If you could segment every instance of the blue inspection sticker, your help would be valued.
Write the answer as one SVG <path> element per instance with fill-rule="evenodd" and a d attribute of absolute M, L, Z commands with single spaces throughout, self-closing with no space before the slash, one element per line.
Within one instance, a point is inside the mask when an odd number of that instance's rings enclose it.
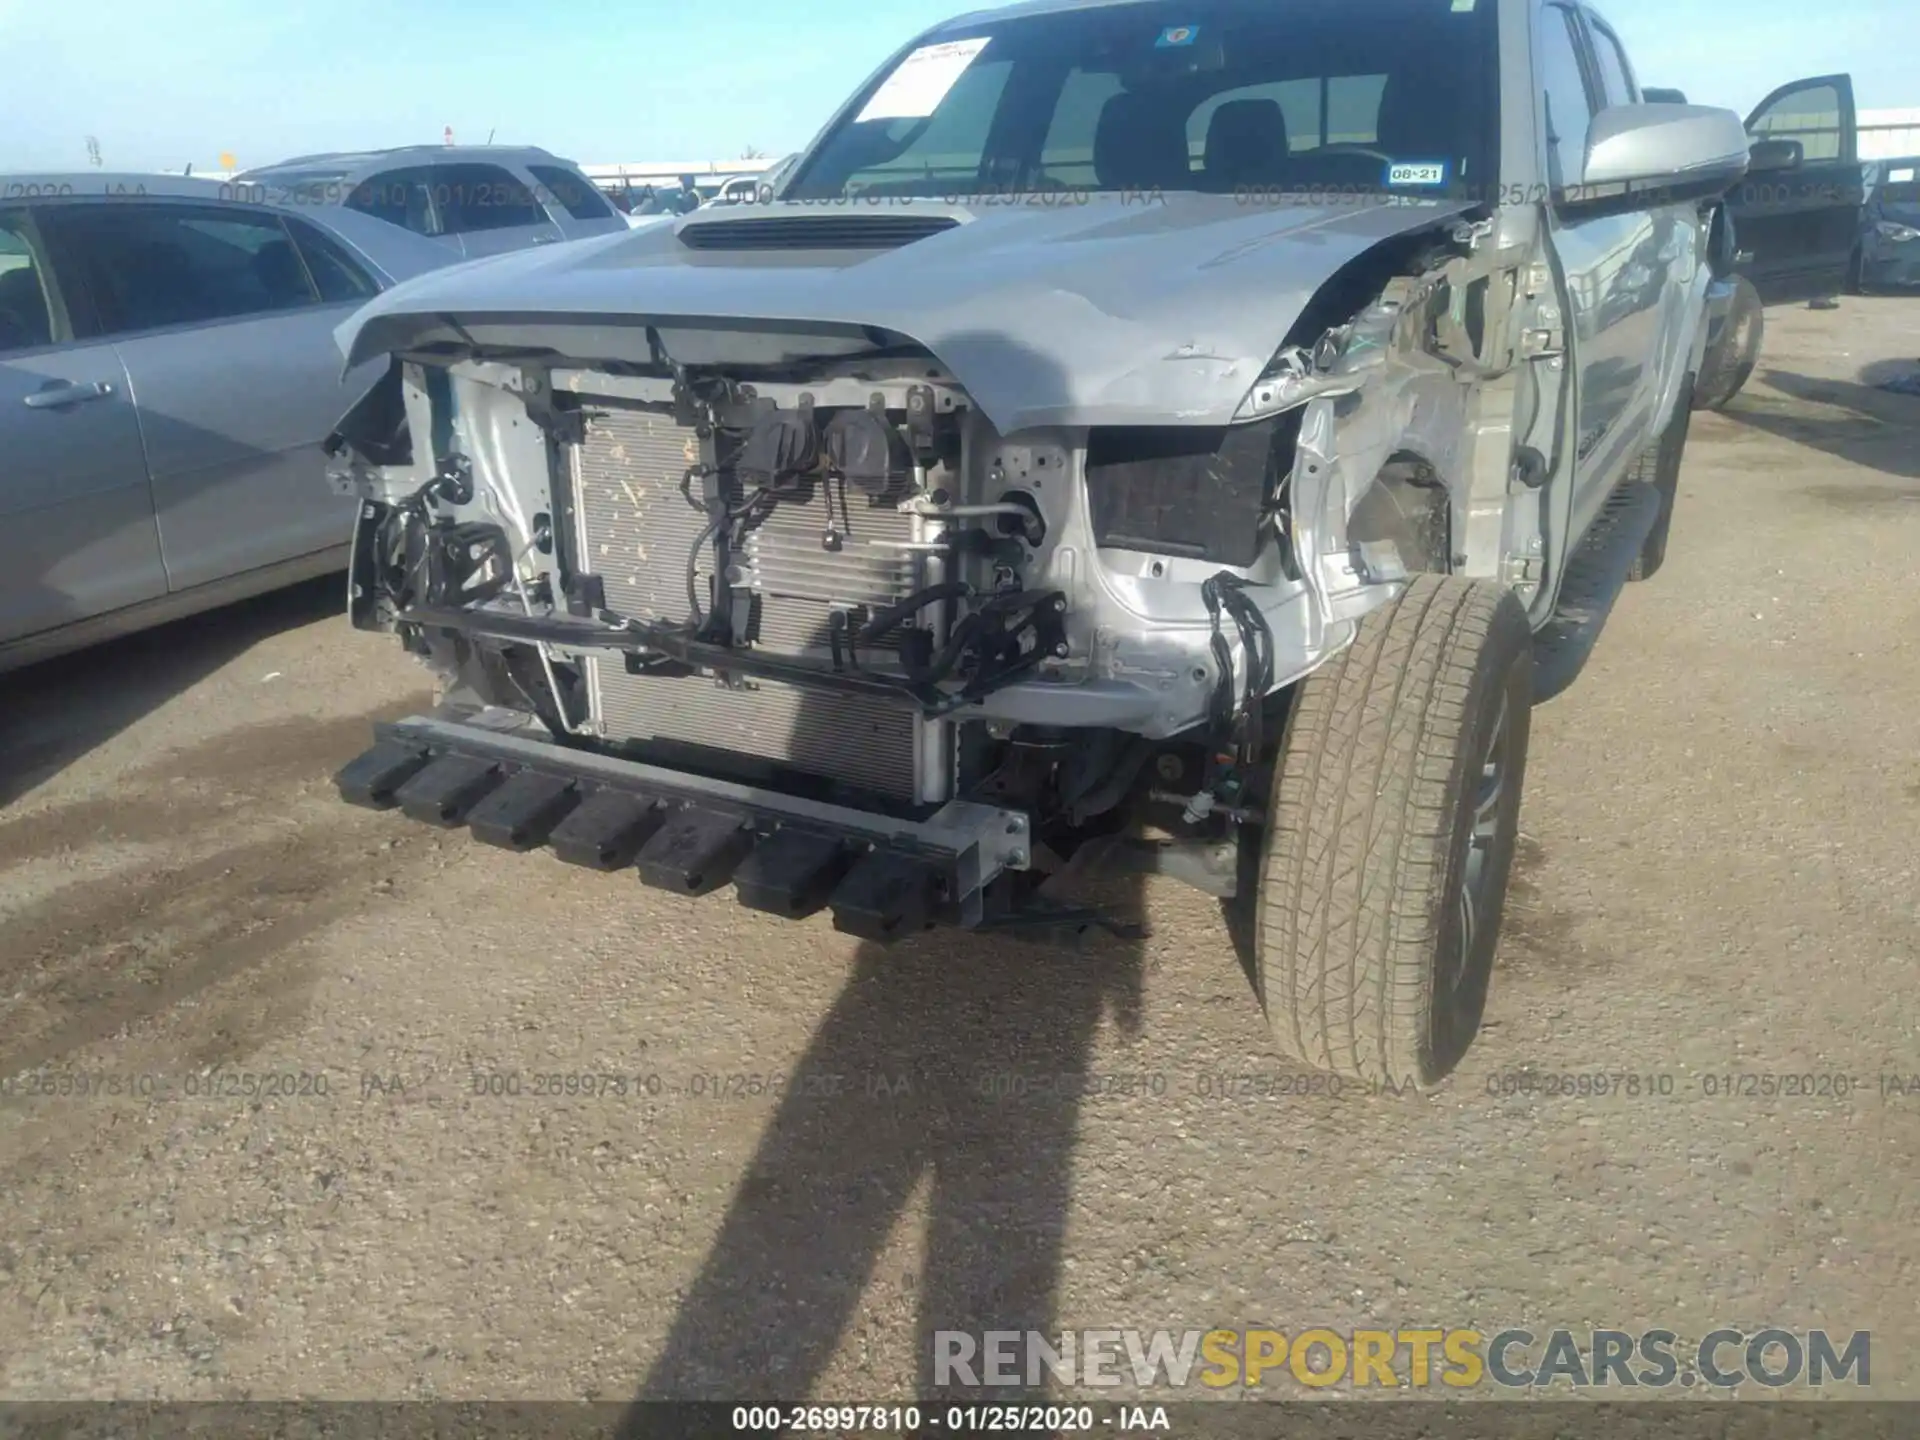
<path fill-rule="evenodd" d="M 1189 46 L 1195 42 L 1198 32 L 1198 26 L 1172 26 L 1163 30 L 1156 41 L 1156 48 L 1175 48 Z"/>
<path fill-rule="evenodd" d="M 1421 161 L 1417 162 L 1395 162 L 1388 165 L 1384 183 L 1388 188 L 1405 187 L 1443 187 L 1449 182 L 1450 164 L 1445 161 Z"/>

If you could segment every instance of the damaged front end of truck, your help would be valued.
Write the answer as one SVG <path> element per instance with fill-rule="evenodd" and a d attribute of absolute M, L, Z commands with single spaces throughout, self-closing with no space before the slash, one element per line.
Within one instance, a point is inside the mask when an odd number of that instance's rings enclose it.
<path fill-rule="evenodd" d="M 1239 845 L 1261 831 L 1289 692 L 1420 572 L 1501 573 L 1513 548 L 1510 456 L 1534 453 L 1512 431 L 1513 335 L 1553 333 L 1553 287 L 1461 206 L 1422 205 L 1286 220 L 1315 247 L 1288 294 L 1219 295 L 1213 309 L 1151 315 L 1084 288 L 1002 286 L 994 307 L 942 298 L 936 265 L 922 271 L 924 316 L 880 296 L 843 314 L 754 300 L 768 273 L 739 268 L 785 244 L 872 260 L 878 241 L 849 218 L 791 214 L 776 204 L 745 220 L 696 215 L 663 234 L 586 243 L 561 277 L 551 257 L 522 262 L 522 282 L 489 284 L 487 265 L 362 313 L 341 332 L 351 359 L 388 352 L 392 367 L 328 441 L 337 483 L 360 499 L 350 582 L 353 624 L 394 634 L 439 677 L 440 709 L 390 726 L 338 778 L 346 799 L 601 869 L 634 867 L 645 882 L 689 895 L 732 885 L 743 904 L 791 917 L 828 909 L 841 930 L 885 941 L 942 921 L 973 928 L 1099 923 L 1059 897 L 1094 857 L 1234 895 Z M 739 283 L 735 313 L 719 313 L 714 289 L 664 304 L 621 246 L 661 259 L 724 257 L 693 284 Z M 893 265 L 975 218 L 946 206 L 906 206 L 869 224 L 920 222 L 931 238 L 887 240 Z"/>

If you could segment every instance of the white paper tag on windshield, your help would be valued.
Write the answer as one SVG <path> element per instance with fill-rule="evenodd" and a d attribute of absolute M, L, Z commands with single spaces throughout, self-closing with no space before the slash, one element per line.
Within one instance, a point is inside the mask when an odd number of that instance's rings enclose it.
<path fill-rule="evenodd" d="M 988 43 L 991 36 L 924 46 L 908 55 L 882 84 L 856 118 L 856 123 L 879 119 L 929 117 Z"/>
<path fill-rule="evenodd" d="M 1910 182 L 1915 178 L 1916 170 L 1912 168 L 1893 169 L 1889 175 L 1889 183 L 1903 183 Z"/>

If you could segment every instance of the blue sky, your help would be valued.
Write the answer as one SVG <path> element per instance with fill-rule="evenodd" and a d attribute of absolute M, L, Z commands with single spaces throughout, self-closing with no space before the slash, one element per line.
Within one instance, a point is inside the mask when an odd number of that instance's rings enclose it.
<path fill-rule="evenodd" d="M 544 5 L 487 0 L 336 0 L 295 11 L 264 0 L 0 0 L 0 170 L 85 168 L 88 136 L 97 137 L 108 168 L 216 168 L 223 150 L 252 166 L 302 152 L 436 141 L 450 124 L 457 140 L 538 143 L 581 162 L 728 159 L 751 146 L 778 155 L 805 143 L 837 101 L 913 31 L 971 6 L 964 0 L 550 0 Z M 1920 0 L 1711 0 L 1611 0 L 1600 7 L 1621 31 L 1645 83 L 1680 86 L 1695 100 L 1747 109 L 1780 81 L 1837 70 L 1854 73 L 1862 108 L 1920 106 Z"/>

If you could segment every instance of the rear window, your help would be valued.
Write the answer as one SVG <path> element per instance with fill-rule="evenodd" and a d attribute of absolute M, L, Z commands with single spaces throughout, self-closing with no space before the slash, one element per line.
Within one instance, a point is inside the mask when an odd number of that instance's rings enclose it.
<path fill-rule="evenodd" d="M 444 232 L 452 234 L 546 224 L 550 220 L 527 186 L 502 167 L 480 163 L 454 163 L 433 166 L 432 199 Z"/>
<path fill-rule="evenodd" d="M 1483 193 L 1495 178 L 1498 120 L 1496 4 L 1491 0 L 1302 0 L 1270 7 L 1237 0 L 1146 0 L 954 26 L 933 34 L 861 95 L 785 191 L 783 199 L 964 196 L 1026 191 L 1171 190 L 1235 193 L 1248 188 L 1386 190 L 1438 195 Z"/>
<path fill-rule="evenodd" d="M 441 229 L 430 200 L 432 175 L 429 167 L 419 166 L 384 171 L 369 177 L 354 187 L 345 202 L 347 207 L 423 235 L 438 235 Z"/>
<path fill-rule="evenodd" d="M 1877 187 L 1880 200 L 1899 204 L 1920 204 L 1920 159 L 1901 161 L 1884 167 L 1882 183 Z"/>
<path fill-rule="evenodd" d="M 611 218 L 614 212 L 602 195 L 583 175 L 561 166 L 529 165 L 528 170 L 545 190 L 544 197 L 550 205 L 558 203 L 573 219 L 587 221 Z"/>

